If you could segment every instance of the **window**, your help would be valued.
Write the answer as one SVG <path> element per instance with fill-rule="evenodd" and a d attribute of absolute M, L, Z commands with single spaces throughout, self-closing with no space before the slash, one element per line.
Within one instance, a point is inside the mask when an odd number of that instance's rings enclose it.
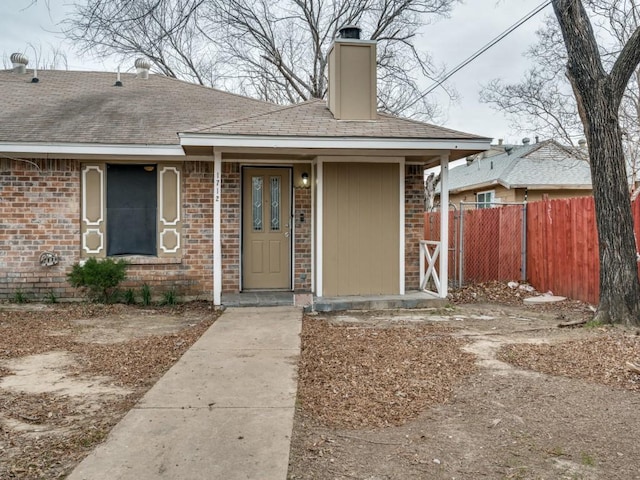
<path fill-rule="evenodd" d="M 179 257 L 181 253 L 181 165 L 159 164 L 96 163 L 82 165 L 81 175 L 82 187 L 81 247 L 83 257 L 102 257 L 114 255 L 143 255 L 153 257 Z"/>
<path fill-rule="evenodd" d="M 476 197 L 477 208 L 491 208 L 494 202 L 495 190 L 489 190 L 491 191 L 477 192 Z"/>
<path fill-rule="evenodd" d="M 155 165 L 108 164 L 106 179 L 106 224 L 107 256 L 118 255 L 157 255 L 156 231 L 157 225 L 157 169 Z"/>

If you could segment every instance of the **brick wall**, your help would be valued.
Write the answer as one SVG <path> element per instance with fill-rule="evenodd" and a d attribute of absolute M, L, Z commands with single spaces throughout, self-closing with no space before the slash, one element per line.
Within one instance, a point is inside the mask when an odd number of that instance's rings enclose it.
<path fill-rule="evenodd" d="M 424 221 L 424 187 L 423 168 L 418 165 L 407 165 L 405 168 L 405 291 L 417 290 L 419 287 L 419 257 L 420 253 L 419 248 L 419 242 L 423 239 Z"/>
<path fill-rule="evenodd" d="M 312 227 L 311 206 L 311 188 L 294 188 L 294 217 L 295 231 L 294 254 L 294 291 L 307 292 L 311 290 L 311 231 Z M 301 215 L 304 215 L 304 221 L 301 221 Z"/>
<path fill-rule="evenodd" d="M 240 286 L 240 257 L 241 247 L 240 242 L 241 220 L 241 180 L 240 167 L 238 163 L 223 162 L 222 167 L 221 227 L 222 261 L 222 292 L 238 293 Z"/>
<path fill-rule="evenodd" d="M 212 299 L 213 285 L 213 167 L 212 163 L 192 162 L 185 162 L 183 166 L 182 195 L 182 259 L 160 259 L 151 257 L 130 257 L 130 265 L 127 270 L 128 280 L 123 284 L 124 288 L 138 288 L 144 283 L 148 284 L 156 295 L 173 288 L 182 297 L 202 299 Z"/>
<path fill-rule="evenodd" d="M 11 299 L 19 290 L 31 300 L 40 301 L 51 292 L 60 299 L 80 298 L 81 294 L 67 284 L 66 275 L 80 258 L 80 162 L 75 160 L 34 160 L 34 164 L 0 159 L 0 299 Z M 128 269 L 128 279 L 124 287 L 138 288 L 144 283 L 150 284 L 155 295 L 174 287 L 180 296 L 211 299 L 213 274 L 212 256 L 213 194 L 213 166 L 207 163 L 185 162 L 182 187 L 183 198 L 182 259 L 160 259 L 148 257 L 130 257 L 132 263 Z M 40 267 L 39 256 L 43 251 L 51 251 L 59 256 L 59 264 L 49 267 Z"/>
<path fill-rule="evenodd" d="M 71 160 L 36 160 L 32 163 L 2 159 L 0 166 L 0 298 L 12 298 L 19 290 L 32 301 L 40 301 L 51 291 L 58 297 L 73 297 L 77 292 L 66 283 L 65 275 L 77 258 L 79 249 L 80 227 L 80 189 L 79 162 Z M 59 256 L 59 264 L 49 267 L 42 267 L 38 259 L 43 251 L 50 251 Z"/>

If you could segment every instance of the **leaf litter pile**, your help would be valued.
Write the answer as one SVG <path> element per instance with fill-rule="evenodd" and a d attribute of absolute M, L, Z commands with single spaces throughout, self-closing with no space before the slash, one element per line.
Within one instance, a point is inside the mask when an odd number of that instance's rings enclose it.
<path fill-rule="evenodd" d="M 395 325 L 384 328 L 333 324 L 323 319 L 307 317 L 303 322 L 301 356 L 299 374 L 298 397 L 304 411 L 326 426 L 351 428 L 378 427 L 401 424 L 418 416 L 426 407 L 447 401 L 452 395 L 454 387 L 465 377 L 475 370 L 474 356 L 461 350 L 465 342 L 450 336 L 452 329 L 438 325 Z"/>
<path fill-rule="evenodd" d="M 170 308 L 150 309 L 121 305 L 97 305 L 89 304 L 57 305 L 41 310 L 0 308 L 0 377 L 10 378 L 14 373 L 7 363 L 42 354 L 67 354 L 75 361 L 65 367 L 61 375 L 63 379 L 96 379 L 96 385 L 90 384 L 86 396 L 57 391 L 47 392 L 28 392 L 0 387 L 0 479 L 46 479 L 63 478 L 70 473 L 70 469 L 106 437 L 111 428 L 131 409 L 136 402 L 177 360 L 202 334 L 214 322 L 217 315 L 206 303 L 194 303 Z M 74 320 L 89 318 L 116 317 L 128 314 L 143 317 L 152 313 L 196 319 L 193 323 L 178 322 L 171 333 L 143 335 L 112 343 L 101 343 L 80 341 L 77 334 L 83 331 Z M 91 390 L 105 380 L 106 386 L 125 393 L 100 395 L 91 394 Z M 101 328 L 98 319 L 95 328 Z"/>
<path fill-rule="evenodd" d="M 582 379 L 616 388 L 631 390 L 640 392 L 640 374 L 629 370 L 627 362 L 640 362 L 640 336 L 628 334 L 617 329 L 610 332 L 602 329 L 592 337 L 551 344 L 511 344 L 503 346 L 498 353 L 498 358 L 513 365 L 551 375 Z"/>

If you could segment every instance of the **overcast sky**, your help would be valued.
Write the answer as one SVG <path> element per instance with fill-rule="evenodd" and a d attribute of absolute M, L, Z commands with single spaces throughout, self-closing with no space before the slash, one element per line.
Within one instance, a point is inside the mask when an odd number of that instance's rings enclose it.
<path fill-rule="evenodd" d="M 534 136 L 536 132 L 514 132 L 505 117 L 479 102 L 480 85 L 498 77 L 510 82 L 520 79 L 531 63 L 522 54 L 535 40 L 535 32 L 544 20 L 545 14 L 551 13 L 551 6 L 546 9 L 451 78 L 450 82 L 459 92 L 459 101 L 451 106 L 444 94 L 438 92 L 438 98 L 445 111 L 444 125 L 451 128 L 516 143 L 524 136 Z M 426 26 L 417 46 L 431 53 L 436 63 L 446 65 L 447 69 L 451 69 L 541 4 L 543 0 L 468 0 L 456 7 L 451 18 Z M 51 48 L 59 48 L 67 53 L 69 70 L 99 70 L 116 71 L 115 63 L 75 55 L 71 46 L 65 43 L 57 25 L 69 11 L 71 0 L 49 0 L 50 10 L 46 6 L 46 0 L 40 0 L 32 6 L 32 0 L 0 0 L 0 53 L 5 63 L 12 52 L 24 52 L 33 61 L 38 54 L 47 57 Z"/>

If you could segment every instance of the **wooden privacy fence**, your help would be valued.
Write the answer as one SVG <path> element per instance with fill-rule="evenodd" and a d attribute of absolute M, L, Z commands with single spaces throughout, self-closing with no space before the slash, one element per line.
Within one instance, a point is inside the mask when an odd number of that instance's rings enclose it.
<path fill-rule="evenodd" d="M 536 202 L 528 204 L 527 215 L 527 258 L 528 280 L 538 291 L 551 291 L 556 294 L 597 304 L 599 292 L 599 260 L 594 201 L 592 197 L 577 198 Z"/>
<path fill-rule="evenodd" d="M 546 200 L 526 204 L 526 278 L 539 292 L 551 291 L 555 294 L 595 304 L 599 302 L 599 255 L 594 202 L 592 196 L 568 199 Z M 506 214 L 499 212 L 513 207 L 499 207 L 464 212 L 464 226 L 461 236 L 464 240 L 463 281 L 520 280 L 519 272 L 514 263 L 515 253 L 504 246 L 518 243 L 508 243 L 508 239 L 519 236 L 512 224 L 505 222 Z M 636 237 L 640 238 L 640 199 L 632 203 L 632 208 Z M 429 217 L 438 213 L 425 213 L 425 239 L 434 240 L 432 232 L 426 226 L 435 222 Z M 491 245 L 480 243 L 482 238 L 493 238 Z"/>

